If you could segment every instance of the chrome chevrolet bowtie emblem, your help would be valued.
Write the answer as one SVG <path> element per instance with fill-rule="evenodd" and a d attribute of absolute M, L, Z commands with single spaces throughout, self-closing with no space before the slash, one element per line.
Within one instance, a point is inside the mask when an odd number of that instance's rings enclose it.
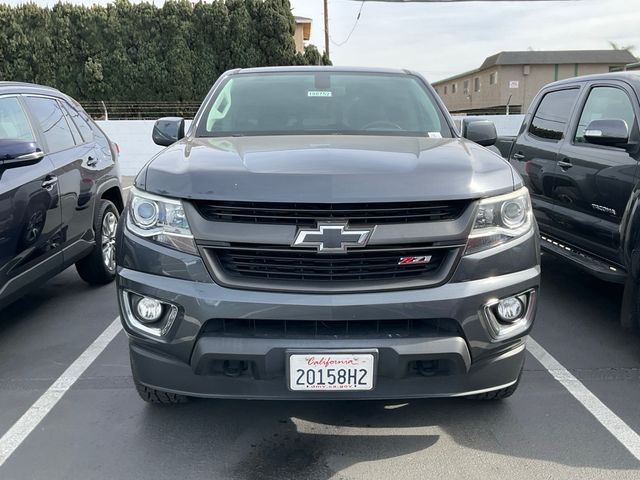
<path fill-rule="evenodd" d="M 319 253 L 342 253 L 346 252 L 347 248 L 356 247 L 362 247 L 366 246 L 373 231 L 373 228 L 349 229 L 346 223 L 319 222 L 316 229 L 299 229 L 292 245 L 294 247 L 316 247 Z"/>

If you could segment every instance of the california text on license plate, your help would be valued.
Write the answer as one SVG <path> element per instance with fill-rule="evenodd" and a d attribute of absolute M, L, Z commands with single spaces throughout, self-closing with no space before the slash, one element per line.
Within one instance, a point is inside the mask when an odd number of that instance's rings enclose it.
<path fill-rule="evenodd" d="M 374 381 L 374 365 L 375 359 L 373 353 L 306 353 L 302 354 L 291 354 L 289 358 L 289 383 L 290 389 L 295 391 L 360 390 L 372 390 Z"/>

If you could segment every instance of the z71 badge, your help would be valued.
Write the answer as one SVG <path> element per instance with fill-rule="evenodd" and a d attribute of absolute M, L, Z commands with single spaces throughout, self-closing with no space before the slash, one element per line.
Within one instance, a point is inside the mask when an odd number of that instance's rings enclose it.
<path fill-rule="evenodd" d="M 397 265 L 410 265 L 425 264 L 430 263 L 432 256 L 410 256 L 406 257 L 401 257 Z"/>

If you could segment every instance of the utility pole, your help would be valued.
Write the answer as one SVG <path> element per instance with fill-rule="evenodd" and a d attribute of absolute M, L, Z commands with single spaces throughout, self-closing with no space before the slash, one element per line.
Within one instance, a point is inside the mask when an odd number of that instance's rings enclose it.
<path fill-rule="evenodd" d="M 328 5 L 328 0 L 324 0 L 324 24 L 325 46 L 325 52 L 327 59 L 330 59 L 329 35 L 329 28 Z"/>

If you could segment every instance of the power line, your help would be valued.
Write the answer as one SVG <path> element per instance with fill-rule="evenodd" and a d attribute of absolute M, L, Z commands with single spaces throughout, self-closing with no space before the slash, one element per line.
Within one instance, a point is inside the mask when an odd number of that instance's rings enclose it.
<path fill-rule="evenodd" d="M 362 0 L 361 3 L 356 19 L 351 30 L 345 40 L 341 42 L 335 42 L 332 38 L 330 39 L 333 44 L 338 47 L 342 46 L 347 43 L 350 39 L 356 28 L 361 17 L 361 14 L 366 0 Z"/>

